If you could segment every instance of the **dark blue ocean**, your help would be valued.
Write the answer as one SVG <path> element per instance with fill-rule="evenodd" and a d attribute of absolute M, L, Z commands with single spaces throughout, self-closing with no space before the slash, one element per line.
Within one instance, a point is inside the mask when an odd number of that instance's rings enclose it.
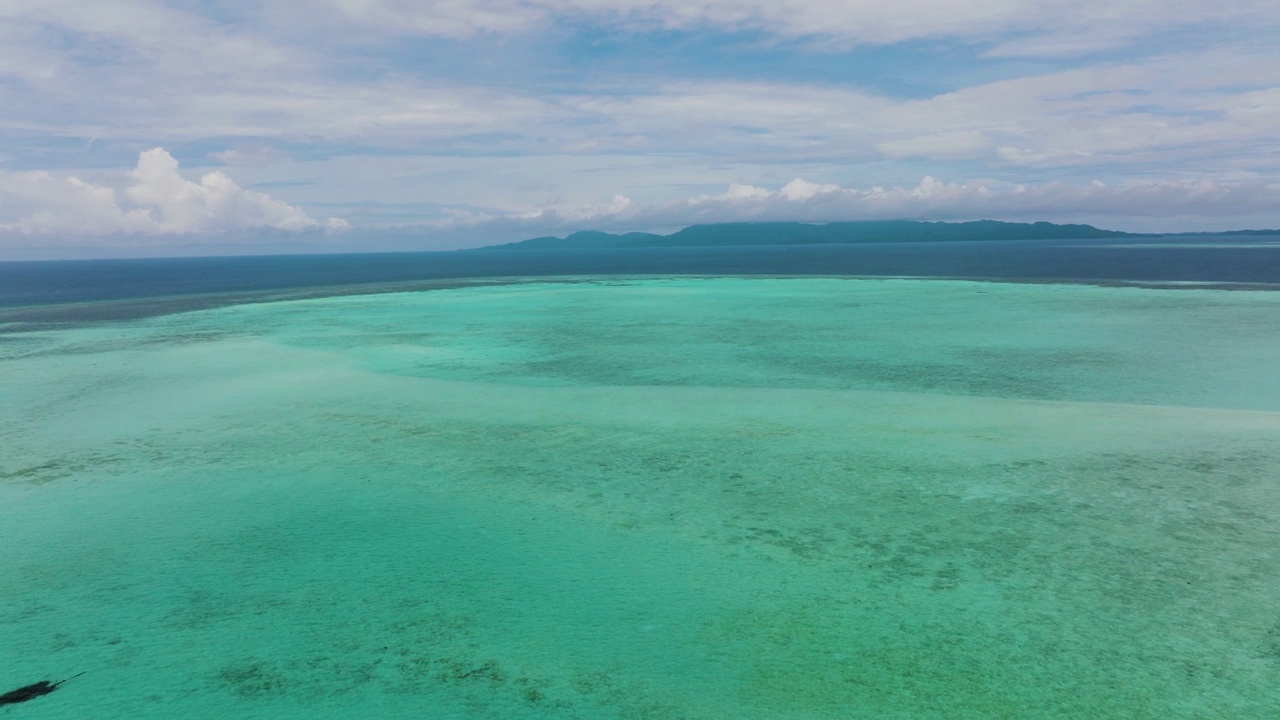
<path fill-rule="evenodd" d="M 476 278 L 651 274 L 912 276 L 1070 282 L 1224 283 L 1280 286 L 1280 236 L 1018 241 L 833 245 L 543 250 L 476 250 L 441 252 L 17 262 L 0 262 L 0 307 L 9 307 L 169 298 L 168 303 L 131 303 L 132 315 L 238 301 L 247 295 L 304 289 L 315 295 L 363 290 L 368 286 Z M 87 318 L 102 313 L 102 308 L 81 307 Z M 64 308 L 61 316 L 76 315 L 76 308 Z"/>

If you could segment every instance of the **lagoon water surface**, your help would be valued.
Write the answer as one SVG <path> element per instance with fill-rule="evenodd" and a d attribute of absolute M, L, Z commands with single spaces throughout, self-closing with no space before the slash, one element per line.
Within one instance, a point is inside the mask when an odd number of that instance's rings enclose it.
<path fill-rule="evenodd" d="M 89 671 L 54 694 L 10 709 L 10 718 L 777 718 L 1280 717 L 1280 293 L 911 280 L 608 278 L 244 304 L 119 322 L 0 332 L 0 679 L 10 687 Z"/>

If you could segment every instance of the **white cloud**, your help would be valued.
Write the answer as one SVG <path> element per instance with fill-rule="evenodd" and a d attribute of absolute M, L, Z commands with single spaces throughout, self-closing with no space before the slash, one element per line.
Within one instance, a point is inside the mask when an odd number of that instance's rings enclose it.
<path fill-rule="evenodd" d="M 983 219 L 1077 221 L 1083 218 L 1140 218 L 1215 217 L 1230 227 L 1238 216 L 1276 215 L 1280 204 L 1280 184 L 1260 182 L 1221 183 L 1208 180 L 1137 182 L 1113 187 L 1097 181 L 1083 184 L 998 185 L 985 182 L 944 182 L 928 176 L 915 186 L 848 188 L 796 179 L 776 190 L 735 183 L 721 195 L 697 195 L 685 200 L 642 206 L 629 204 L 609 213 L 576 211 L 569 207 L 528 213 L 473 215 L 430 226 L 437 231 L 452 231 L 490 238 L 495 230 L 502 230 L 508 239 L 519 239 L 522 232 L 529 234 L 590 229 L 621 231 L 680 228 L 691 224 L 746 221 L 796 221 L 819 222 L 882 219 L 961 220 Z"/>
<path fill-rule="evenodd" d="M 771 193 L 766 189 L 747 184 L 732 183 L 724 193 L 716 195 L 704 195 L 693 198 L 690 202 L 696 203 L 716 201 L 730 204 L 748 202 L 769 197 Z"/>
<path fill-rule="evenodd" d="M 796 179 L 775 188 L 735 183 L 723 192 L 641 205 L 618 193 L 609 201 L 514 212 L 456 210 L 440 221 L 329 234 L 300 234 L 272 226 L 250 225 L 237 232 L 218 235 L 161 233 L 155 216 L 165 207 L 178 208 L 172 213 L 190 219 L 201 205 L 185 195 L 194 188 L 221 187 L 217 180 L 175 190 L 161 156 L 154 167 L 142 173 L 168 177 L 159 184 L 136 177 L 133 187 L 160 194 L 145 197 L 146 207 L 122 207 L 110 188 L 43 173 L 21 173 L 27 199 L 51 208 L 27 216 L 36 231 L 59 229 L 61 233 L 43 235 L 38 252 L 29 240 L 11 233 L 25 229 L 10 224 L 0 236 L 0 252 L 42 258 L 62 252 L 80 256 L 146 253 L 223 253 L 456 249 L 589 229 L 623 232 L 641 230 L 668 232 L 693 224 L 752 221 L 787 221 L 820 222 L 887 219 L 963 221 L 986 218 L 1019 221 L 1087 222 L 1101 227 L 1159 232 L 1186 229 L 1233 229 L 1252 219 L 1268 227 L 1280 225 L 1280 184 L 1264 182 L 1164 181 L 1106 184 L 1100 182 L 1009 185 L 986 181 L 944 182 L 928 176 L 915 185 L 849 187 Z M 127 229 L 146 241 L 87 237 L 106 227 Z M 11 199 L 7 193 L 18 174 L 0 174 L 0 198 Z M 79 208 L 74 216 L 57 212 L 73 205 Z"/>
<path fill-rule="evenodd" d="M 449 2 L 414 2 L 410 0 L 329 0 L 329 4 L 350 18 L 366 24 L 394 30 L 398 32 L 442 36 L 465 37 L 480 33 L 511 33 L 522 32 L 547 19 L 549 10 L 540 3 L 515 0 L 453 0 Z"/>
<path fill-rule="evenodd" d="M 41 66 L 42 77 L 52 73 L 74 76 L 75 61 L 90 58 L 100 59 L 113 70 L 132 63 L 149 63 L 151 73 L 211 76 L 232 71 L 260 75 L 266 71 L 277 71 L 298 57 L 277 44 L 248 33 L 233 31 L 221 24 L 155 0 L 96 0 L 90 3 L 73 0 L 42 0 L 38 4 L 21 0 L 0 0 L 0 37 L 6 46 L 27 49 L 50 59 Z M 26 71 L 22 67 L 0 65 L 0 75 L 14 74 L 20 77 Z M 50 33 L 62 36 L 51 42 Z"/>
<path fill-rule="evenodd" d="M 175 234 L 212 233 L 245 228 L 271 228 L 283 230 L 340 229 L 347 227 L 346 221 L 333 218 L 323 221 L 313 219 L 300 209 L 260 193 L 242 188 L 222 172 L 207 173 L 197 184 L 180 176 L 178 161 L 161 147 L 141 153 L 136 168 L 129 172 L 121 187 L 88 183 L 74 176 L 57 177 L 46 171 L 0 173 L 0 212 L 18 214 L 11 222 L 0 223 L 0 230 L 8 233 L 93 235 L 114 234 Z"/>
<path fill-rule="evenodd" d="M 992 217 L 1048 219 L 1106 215 L 1166 217 L 1192 215 L 1228 216 L 1273 211 L 1280 206 L 1280 183 L 1221 183 L 1207 180 L 1135 182 L 1113 187 L 1097 182 L 1083 184 L 1049 183 L 1031 186 L 997 185 L 979 181 L 947 183 L 927 175 L 917 186 L 850 188 L 814 184 L 798 179 L 776 191 L 765 191 L 752 197 L 750 205 L 718 198 L 694 198 L 685 203 L 692 217 L 722 221 L 736 219 L 836 221 L 841 220 L 907 218 L 944 220 Z M 796 185 L 825 188 L 822 192 L 796 193 Z M 651 210 L 664 215 L 680 210 L 679 204 Z"/>
<path fill-rule="evenodd" d="M 1146 216 L 1195 210 L 1215 218 L 1260 203 L 1280 174 L 1280 63 L 1271 38 L 1280 20 L 1273 0 L 1078 0 L 901 0 L 446 0 L 357 0 L 244 2 L 154 0 L 0 0 L 0 168 L 0 225 L 9 232 L 192 232 L 215 227 L 318 227 L 321 223 L 274 198 L 244 190 L 219 173 L 179 185 L 177 169 L 158 167 L 151 179 L 119 173 L 14 172 L 26 168 L 100 167 L 118 161 L 120 149 L 160 145 L 213 157 L 245 187 L 276 187 L 318 215 L 339 215 L 364 226 L 423 221 L 463 209 L 473 218 L 526 216 L 542 223 L 670 223 L 749 217 L 843 218 L 845 213 L 1041 214 L 1050 219 L 1131 199 Z M 905 83 L 927 63 L 948 63 L 935 85 L 955 88 L 922 97 L 923 88 L 880 89 L 899 69 L 882 56 L 835 82 L 809 79 L 797 55 L 815 48 L 939 39 L 900 46 Z M 628 33 L 656 28 L 676 29 L 699 36 L 680 52 L 706 50 L 717 31 L 748 31 L 713 69 L 671 62 L 625 64 L 638 49 Z M 1218 184 L 1198 193 L 1191 185 L 1126 184 L 1126 178 L 1209 178 Z M 912 180 L 925 174 L 986 180 L 917 187 Z M 588 40 L 600 40 L 600 64 L 578 57 Z M 1052 63 L 1009 62 L 1009 56 L 1053 56 Z M 1127 49 L 1081 60 L 1064 58 L 1127 45 Z M 601 188 L 621 188 L 632 201 L 609 200 Z M 659 48 L 671 35 L 644 38 L 644 48 Z M 1029 183 L 1026 196 L 1008 197 L 1017 182 Z M 1109 181 L 1105 193 L 1087 185 L 1096 176 Z"/>
<path fill-rule="evenodd" d="M 67 0 L 34 3 L 0 0 L 0 75 L 12 71 L 24 82 L 0 85 L 0 132 L 52 138 L 87 137 L 167 144 L 231 137 L 251 148 L 266 138 L 328 151 L 345 145 L 428 154 L 520 155 L 659 153 L 792 165 L 805 157 L 849 164 L 877 160 L 922 160 L 938 163 L 977 162 L 996 169 L 1125 166 L 1134 173 L 1168 169 L 1225 172 L 1269 161 L 1280 172 L 1274 153 L 1257 153 L 1255 147 L 1274 147 L 1280 108 L 1280 68 L 1274 49 L 1227 43 L 1207 52 L 1176 53 L 978 84 L 922 99 L 902 100 L 848 85 L 741 80 L 696 81 L 605 73 L 546 93 L 542 88 L 468 83 L 389 59 L 366 77 L 360 71 L 373 50 L 361 49 L 356 65 L 334 72 L 332 62 L 313 53 L 326 42 L 303 44 L 275 25 L 263 24 L 251 31 L 148 0 L 105 0 L 87 5 Z M 404 30 L 453 36 L 470 32 L 515 32 L 545 22 L 582 19 L 690 28 L 770 27 L 783 34 L 866 33 L 875 42 L 893 42 L 892 26 L 927 34 L 933 25 L 962 34 L 972 21 L 979 37 L 1029 43 L 1040 32 L 1145 33 L 1195 21 L 1250 24 L 1250 33 L 1280 20 L 1272 5 L 1245 0 L 1214 3 L 1141 0 L 1125 3 L 988 0 L 960 4 L 921 0 L 900 3 L 722 0 L 461 0 L 433 3 L 384 0 L 344 0 L 329 10 L 368 21 L 367 31 L 326 26 L 325 11 L 285 1 L 269 14 L 280 25 L 332 41 L 336 58 L 355 43 L 387 43 L 387 34 Z M 250 160 L 239 150 L 219 157 L 229 165 Z M 500 68 L 505 60 L 499 51 L 484 63 Z M 66 44 L 46 41 L 66 33 Z"/>
<path fill-rule="evenodd" d="M 1122 45 L 1136 38 L 1180 28 L 1195 28 L 1201 31 L 1222 27 L 1276 26 L 1277 18 L 1271 0 L 1130 0 L 1120 3 L 1104 0 L 973 0 L 961 4 L 948 0 L 790 0 L 782 3 L 777 0 L 457 0 L 429 3 L 412 0 L 329 0 L 330 4 L 352 20 L 394 32 L 465 38 L 480 33 L 512 34 L 575 21 L 627 30 L 693 30 L 754 31 L 781 38 L 811 38 L 841 47 L 860 44 L 881 45 L 919 39 L 959 38 L 981 43 L 1005 34 L 1015 36 L 992 49 L 993 56 L 1056 56 L 1076 54 Z"/>
<path fill-rule="evenodd" d="M 779 195 L 788 200 L 797 201 L 807 200 L 817 195 L 840 191 L 840 186 L 833 184 L 821 184 L 809 182 L 802 179 L 796 178 L 784 186 L 778 191 Z"/>
<path fill-rule="evenodd" d="M 223 151 L 208 153 L 208 157 L 218 161 L 227 166 L 263 166 L 288 160 L 283 154 L 268 146 L 257 146 L 255 147 L 248 147 L 230 148 Z"/>
<path fill-rule="evenodd" d="M 929 127 L 917 127 L 914 132 L 909 131 L 897 137 L 892 137 L 879 142 L 876 147 L 883 156 L 891 158 L 910 158 L 915 157 L 935 159 L 949 159 L 979 156 L 986 154 L 992 143 L 988 129 L 961 129 L 933 133 Z"/>
<path fill-rule="evenodd" d="M 514 213 L 513 217 L 524 219 L 533 219 L 548 215 L 553 215 L 560 218 L 577 222 L 603 218 L 617 217 L 627 212 L 633 205 L 632 200 L 625 195 L 615 194 L 608 205 L 594 204 L 579 207 L 552 209 L 541 209 L 520 213 Z M 451 224 L 464 224 L 488 221 L 493 218 L 493 214 L 455 211 Z"/>

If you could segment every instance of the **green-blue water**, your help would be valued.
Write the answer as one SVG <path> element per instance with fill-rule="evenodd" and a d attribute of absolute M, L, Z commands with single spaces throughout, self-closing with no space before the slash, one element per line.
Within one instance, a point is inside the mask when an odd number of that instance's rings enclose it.
<path fill-rule="evenodd" d="M 90 671 L 53 694 L 10 709 L 12 718 L 781 718 L 1272 717 L 1280 714 L 1280 293 L 932 281 L 729 278 L 539 283 L 243 305 L 132 321 L 0 336 L 0 680 L 8 687 Z"/>

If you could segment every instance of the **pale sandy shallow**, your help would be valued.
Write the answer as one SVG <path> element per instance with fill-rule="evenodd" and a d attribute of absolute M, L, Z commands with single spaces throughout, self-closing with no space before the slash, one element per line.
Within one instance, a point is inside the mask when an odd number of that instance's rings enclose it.
<path fill-rule="evenodd" d="M 13 718 L 336 717 L 443 718 L 1278 717 L 1280 709 L 1280 294 L 893 280 L 669 280 L 490 287 L 249 305 L 80 329 L 0 336 L 0 678 L 5 686 L 90 671 L 54 694 L 8 711 Z"/>

